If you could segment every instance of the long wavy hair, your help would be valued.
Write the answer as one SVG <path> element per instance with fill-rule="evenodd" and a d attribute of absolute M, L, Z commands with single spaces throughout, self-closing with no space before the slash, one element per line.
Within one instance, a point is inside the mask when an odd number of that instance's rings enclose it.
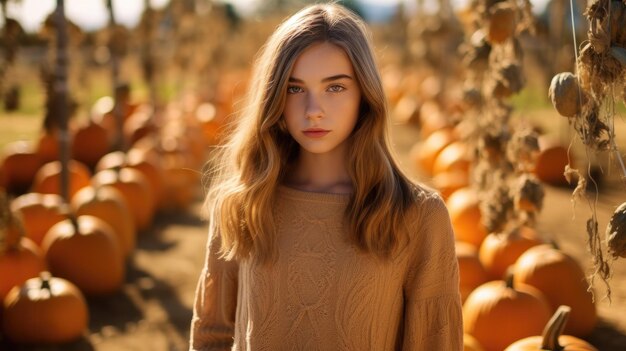
<path fill-rule="evenodd" d="M 253 255 L 262 261 L 275 258 L 275 222 L 272 214 L 277 186 L 283 181 L 287 167 L 298 157 L 299 146 L 280 124 L 285 104 L 288 81 L 296 58 L 313 43 L 329 42 L 344 49 L 352 63 L 362 97 L 358 120 L 349 140 L 348 170 L 353 188 L 344 216 L 350 238 L 357 247 L 381 257 L 387 257 L 406 235 L 403 218 L 417 195 L 417 189 L 400 170 L 391 152 L 388 133 L 388 109 L 379 73 L 374 59 L 370 34 L 362 20 L 350 11 L 337 4 L 322 4 L 307 7 L 290 17 L 279 26 L 261 49 L 254 66 L 251 84 L 243 107 L 228 141 L 218 151 L 215 166 L 209 174 L 210 184 L 206 200 L 210 224 L 221 237 L 221 254 L 227 259 L 244 259 Z"/>

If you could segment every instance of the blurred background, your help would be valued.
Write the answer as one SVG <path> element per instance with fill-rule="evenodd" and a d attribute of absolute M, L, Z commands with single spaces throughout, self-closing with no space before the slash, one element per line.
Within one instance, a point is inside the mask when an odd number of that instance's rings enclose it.
<path fill-rule="evenodd" d="M 76 118 L 82 118 L 98 98 L 111 94 L 111 59 L 110 44 L 112 31 L 118 31 L 121 39 L 119 56 L 120 76 L 132 86 L 132 97 L 137 101 L 147 101 L 149 90 L 144 64 L 148 56 L 153 68 L 150 74 L 158 101 L 165 102 L 193 90 L 210 100 L 218 78 L 216 72 L 247 70 L 256 51 L 283 17 L 308 2 L 304 1 L 185 1 L 154 0 L 150 1 L 111 1 L 111 12 L 105 0 L 66 0 L 65 5 L 69 26 L 70 71 L 68 75 L 71 96 L 77 103 Z M 378 41 L 377 47 L 383 69 L 391 65 L 423 64 L 421 56 L 441 43 L 419 43 L 421 33 L 448 30 L 447 36 L 453 38 L 444 56 L 447 63 L 461 58 L 457 49 L 464 36 L 460 21 L 455 14 L 467 9 L 468 1 L 445 2 L 444 11 L 455 17 L 441 29 L 434 28 L 441 4 L 436 1 L 352 0 L 342 2 L 361 15 L 370 23 Z M 52 0 L 2 1 L 3 47 L 15 46 L 11 64 L 5 56 L 4 65 L 12 67 L 4 70 L 3 96 L 9 96 L 8 91 L 14 91 L 19 104 L 6 110 L 29 115 L 43 108 L 45 92 L 40 77 L 40 67 L 53 59 L 50 47 L 54 38 L 54 27 L 50 18 L 57 4 Z M 551 58 L 561 54 L 560 67 L 550 67 L 551 70 L 574 66 L 570 21 L 564 20 L 566 1 L 560 1 L 559 21 L 550 21 L 547 0 L 531 1 L 539 32 L 533 39 L 530 56 L 539 55 L 547 57 L 529 57 L 535 64 L 528 78 L 533 90 L 522 94 L 518 99 L 530 98 L 533 105 L 547 105 L 547 85 L 541 79 L 552 78 L 545 63 L 558 66 Z M 4 144 L 17 134 L 33 132 L 12 129 L 9 136 L 0 135 L 0 144 Z M 580 32 L 585 33 L 586 23 L 580 20 Z M 420 21 L 424 16 L 431 17 L 430 21 Z M 111 13 L 116 25 L 111 25 Z"/>

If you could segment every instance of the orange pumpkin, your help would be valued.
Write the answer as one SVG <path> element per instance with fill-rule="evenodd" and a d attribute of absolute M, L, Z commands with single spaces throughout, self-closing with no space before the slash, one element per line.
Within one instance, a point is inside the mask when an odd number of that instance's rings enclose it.
<path fill-rule="evenodd" d="M 44 239 L 43 246 L 46 259 L 49 265 L 50 271 L 53 275 L 67 279 L 78 286 L 82 292 L 88 295 L 105 295 L 113 293 L 120 289 L 124 281 L 125 269 L 120 245 L 110 226 L 97 217 L 87 215 L 68 219 L 57 224 L 51 228 Z"/>
<path fill-rule="evenodd" d="M 90 215 L 99 218 L 111 226 L 119 242 L 124 257 L 128 257 L 135 248 L 136 244 L 136 228 L 135 230 L 133 219 L 123 196 L 119 191 L 110 186 L 103 186 L 95 188 L 90 186 L 82 189 L 72 198 L 71 205 L 73 211 L 77 216 Z"/>
<path fill-rule="evenodd" d="M 200 130 L 200 127 L 194 119 L 187 118 L 183 118 L 182 114 L 173 116 L 164 123 L 163 130 L 161 134 L 161 148 L 165 151 L 177 150 L 184 153 L 190 157 L 191 167 L 195 167 L 203 164 L 206 160 L 207 144 Z"/>
<path fill-rule="evenodd" d="M 485 238 L 480 247 L 479 254 L 480 261 L 488 273 L 491 279 L 503 279 L 508 268 L 513 265 L 522 254 L 531 247 L 539 245 L 544 242 L 537 237 L 536 231 L 529 227 L 520 227 L 508 233 L 491 233 Z"/>
<path fill-rule="evenodd" d="M 54 161 L 46 164 L 40 168 L 35 177 L 32 190 L 35 192 L 47 194 L 57 194 L 61 195 L 61 163 L 58 161 Z M 77 192 L 81 189 L 89 185 L 91 180 L 91 173 L 85 165 L 75 160 L 70 160 L 68 164 L 69 178 L 68 201 Z"/>
<path fill-rule="evenodd" d="M 111 96 L 103 96 L 97 100 L 94 104 L 91 109 L 91 123 L 95 123 L 101 127 L 106 131 L 109 145 L 113 145 L 116 139 L 115 137 L 118 133 L 117 132 L 117 124 L 113 115 L 111 111 L 113 110 L 115 101 Z"/>
<path fill-rule="evenodd" d="M 393 112 L 392 114 L 394 121 L 400 124 L 410 123 L 413 124 L 419 122 L 419 117 L 420 101 L 412 94 L 406 93 L 402 95 L 393 108 Z"/>
<path fill-rule="evenodd" d="M 473 245 L 478 249 L 482 242 L 487 235 L 487 231 L 482 222 L 478 196 L 476 191 L 470 187 L 466 187 L 458 190 L 451 194 L 446 202 L 449 212 L 452 225 L 454 229 L 456 240 L 465 242 Z"/>
<path fill-rule="evenodd" d="M 14 199 L 11 204 L 11 209 L 14 213 L 18 213 L 22 216 L 25 232 L 25 236 L 32 240 L 36 245 L 40 246 L 47 231 L 55 224 L 66 219 L 66 214 L 64 208 L 64 202 L 60 195 L 53 194 L 28 193 Z"/>
<path fill-rule="evenodd" d="M 42 271 L 46 269 L 46 264 L 41 251 L 30 239 L 24 237 L 24 230 L 20 219 L 10 212 L 9 201 L 5 193 L 0 193 L 0 278 L 0 301 L 2 301 L 13 286 L 19 285 L 28 279 L 37 275 Z"/>
<path fill-rule="evenodd" d="M 437 102 L 428 100 L 423 102 L 420 106 L 419 113 L 419 117 L 420 137 L 425 140 L 428 136 L 437 130 L 451 126 L 452 124 L 441 110 L 441 108 Z"/>
<path fill-rule="evenodd" d="M 111 146 L 114 143 L 118 134 L 118 123 L 114 114 L 115 110 L 115 101 L 112 97 L 106 96 L 97 100 L 92 109 L 92 120 L 104 128 L 107 132 Z M 124 122 L 135 112 L 140 105 L 133 103 L 129 103 L 129 91 L 117 95 L 118 108 L 120 112 L 122 125 L 122 131 Z"/>
<path fill-rule="evenodd" d="M 433 174 L 438 174 L 446 172 L 460 171 L 469 174 L 472 161 L 467 144 L 462 141 L 455 141 L 443 148 L 436 158 L 433 165 Z"/>
<path fill-rule="evenodd" d="M 568 183 L 564 175 L 565 166 L 569 164 L 571 167 L 575 168 L 568 155 L 568 151 L 566 147 L 562 145 L 557 141 L 547 136 L 541 136 L 538 138 L 539 148 L 539 152 L 535 162 L 535 166 L 533 171 L 537 178 L 548 184 L 558 186 L 567 186 Z"/>
<path fill-rule="evenodd" d="M 137 149 L 130 149 L 127 153 L 126 159 L 128 168 L 135 169 L 141 172 L 146 177 L 155 201 L 156 207 L 161 208 L 166 206 L 164 194 L 164 171 L 159 157 L 150 154 Z"/>
<path fill-rule="evenodd" d="M 132 145 L 137 141 L 144 137 L 158 135 L 159 127 L 153 117 L 154 112 L 152 108 L 147 106 L 143 106 L 134 111 L 124 122 L 123 129 L 124 137 L 128 145 Z"/>
<path fill-rule="evenodd" d="M 174 137 L 163 140 L 161 152 L 162 162 L 164 173 L 164 191 L 165 205 L 164 209 L 169 210 L 175 210 L 186 209 L 193 201 L 197 194 L 197 187 L 200 183 L 200 172 L 194 170 L 193 165 L 193 159 L 185 151 L 182 145 Z"/>
<path fill-rule="evenodd" d="M 478 253 L 476 249 L 473 245 L 458 241 L 455 243 L 456 255 L 459 267 L 459 275 L 460 279 L 459 283 L 462 301 L 465 301 L 469 295 L 474 289 L 488 281 L 488 274 L 478 258 Z"/>
<path fill-rule="evenodd" d="M 564 329 L 567 323 L 567 320 L 571 310 L 569 306 L 562 305 L 556 311 L 553 316 L 547 324 L 543 332 L 542 336 L 531 336 L 517 341 L 507 347 L 504 351 L 599 351 L 594 347 L 585 341 L 569 335 L 562 335 Z"/>
<path fill-rule="evenodd" d="M 565 253 L 550 245 L 542 245 L 531 248 L 519 257 L 513 268 L 515 283 L 531 285 L 541 291 L 546 297 L 553 309 L 561 305 L 573 307 L 565 330 L 566 334 L 583 337 L 589 335 L 595 327 L 598 321 L 596 309 L 591 292 L 586 289 L 588 285 L 584 271 L 575 259 Z"/>
<path fill-rule="evenodd" d="M 465 333 L 463 336 L 463 351 L 484 351 L 483 347 L 480 344 L 474 337 L 470 335 Z"/>
<path fill-rule="evenodd" d="M 160 159 L 162 150 L 159 140 L 149 137 L 144 137 L 136 142 L 132 147 L 132 150 L 137 150 L 145 155 L 149 155 L 150 158 L 155 158 Z"/>
<path fill-rule="evenodd" d="M 132 148 L 126 153 L 119 151 L 109 153 L 102 158 L 96 167 L 96 172 L 108 169 L 120 169 L 126 167 L 131 169 L 135 169 L 142 173 L 146 178 L 157 207 L 163 206 L 163 179 L 164 175 L 160 163 L 160 159 L 144 152 L 138 149 Z"/>
<path fill-rule="evenodd" d="M 14 287 L 4 301 L 3 326 L 3 332 L 7 338 L 16 343 L 25 344 L 45 344 L 54 345 L 73 341 L 81 337 L 88 327 L 88 309 L 85 299 L 77 287 L 67 280 L 50 276 L 46 271 L 38 277 L 28 279 L 23 285 Z"/>
<path fill-rule="evenodd" d="M 47 163 L 59 160 L 59 144 L 58 133 L 59 133 L 57 129 L 52 129 L 48 131 L 44 130 L 43 134 L 39 138 L 37 142 L 36 153 L 40 155 L 44 164 Z"/>
<path fill-rule="evenodd" d="M 468 297 L 463 306 L 463 324 L 464 332 L 471 335 L 477 339 L 486 351 L 500 351 L 515 341 L 525 337 L 540 334 L 544 326 L 550 318 L 551 309 L 548 303 L 540 292 L 534 288 L 526 285 L 513 286 L 513 277 L 508 277 L 506 282 L 501 280 L 493 281 L 484 284 L 475 289 Z"/>
<path fill-rule="evenodd" d="M 105 128 L 89 120 L 89 122 L 79 127 L 73 135 L 72 148 L 72 158 L 86 165 L 90 168 L 93 169 L 97 163 L 111 148 L 111 146 L 108 134 Z"/>
<path fill-rule="evenodd" d="M 127 164 L 126 157 L 126 153 L 122 151 L 115 151 L 108 153 L 101 158 L 97 164 L 95 168 L 96 173 L 103 170 L 108 169 L 116 169 L 123 168 Z"/>
<path fill-rule="evenodd" d="M 445 147 L 458 139 L 453 128 L 443 128 L 432 132 L 423 142 L 414 144 L 410 152 L 410 156 L 417 168 L 424 172 L 427 175 L 433 175 L 433 171 L 436 158 Z"/>
<path fill-rule="evenodd" d="M 29 142 L 25 141 L 16 141 L 6 145 L 3 150 L 3 158 L 0 164 L 0 173 L 4 173 L 4 180 L 7 191 L 18 194 L 26 192 L 31 186 L 37 172 L 44 162 L 41 156 L 35 152 L 33 145 Z"/>
<path fill-rule="evenodd" d="M 0 275 L 3 279 L 0 279 L 0 301 L 2 301 L 13 287 L 21 284 L 30 278 L 35 277 L 41 272 L 46 269 L 46 263 L 41 249 L 27 237 L 22 237 L 15 242 L 8 242 L 4 244 L 4 249 L 0 251 Z"/>
<path fill-rule="evenodd" d="M 196 198 L 198 186 L 200 183 L 200 173 L 187 168 L 179 168 L 175 167 L 173 168 L 165 169 L 166 181 L 165 195 L 166 202 L 162 209 L 169 210 L 186 210 L 193 202 Z"/>
<path fill-rule="evenodd" d="M 127 168 L 123 168 L 118 170 L 105 170 L 98 172 L 93 176 L 92 183 L 94 187 L 109 185 L 115 188 L 122 194 L 132 216 L 134 225 L 137 230 L 142 231 L 148 229 L 152 223 L 153 216 L 155 211 L 154 194 L 151 193 L 148 181 L 142 173 L 134 169 Z"/>
<path fill-rule="evenodd" d="M 470 184 L 469 174 L 462 171 L 456 171 L 452 172 L 446 172 L 438 174 L 432 178 L 432 185 L 440 192 L 443 199 L 447 201 L 451 194 L 460 189 L 469 186 Z"/>
<path fill-rule="evenodd" d="M 209 145 L 216 145 L 220 143 L 223 137 L 223 133 L 224 125 L 217 120 L 217 111 L 214 104 L 206 102 L 201 104 L 196 108 L 195 115 L 196 120 L 198 121 L 205 141 Z"/>
<path fill-rule="evenodd" d="M 204 140 L 199 128 L 195 128 L 189 125 L 185 124 L 185 127 L 181 134 L 177 136 L 181 143 L 184 143 L 192 162 L 191 165 L 193 169 L 197 169 L 205 163 L 207 159 L 208 144 Z"/>

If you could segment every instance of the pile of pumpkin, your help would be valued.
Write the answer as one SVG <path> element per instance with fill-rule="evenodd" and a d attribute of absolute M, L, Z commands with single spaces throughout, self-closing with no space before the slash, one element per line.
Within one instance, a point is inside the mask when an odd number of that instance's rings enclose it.
<path fill-rule="evenodd" d="M 80 338 L 87 328 L 88 312 L 84 296 L 105 296 L 119 291 L 125 280 L 126 263 L 136 248 L 137 235 L 151 228 L 155 213 L 185 210 L 198 198 L 201 168 L 206 161 L 206 151 L 217 142 L 221 119 L 219 105 L 207 103 L 200 104 L 194 99 L 184 99 L 178 104 L 171 103 L 161 114 L 155 114 L 148 105 L 124 105 L 124 139 L 128 151 L 112 151 L 115 133 L 112 98 L 104 97 L 93 106 L 91 119 L 70 129 L 72 157 L 69 163 L 69 199 L 61 197 L 61 165 L 58 159 L 58 132 L 46 131 L 37 142 L 17 141 L 6 146 L 0 160 L 0 299 L 0 318 L 3 336 L 15 343 L 40 344 L 58 344 Z"/>
<path fill-rule="evenodd" d="M 468 107 L 461 92 L 456 92 L 452 87 L 445 92 L 441 89 L 443 84 L 435 72 L 427 70 L 408 70 L 390 66 L 383 69 L 383 81 L 390 104 L 395 123 L 416 125 L 419 129 L 419 140 L 410 151 L 410 156 L 416 172 L 431 179 L 432 184 L 440 190 L 445 197 L 449 196 L 453 191 L 470 185 L 470 167 L 472 163 L 472 149 L 464 139 L 465 131 L 459 131 L 456 126 L 462 119 Z M 538 137 L 538 152 L 534 157 L 533 175 L 544 183 L 561 187 L 571 185 L 563 174 L 566 166 L 574 167 L 576 159 L 570 151 L 568 156 L 568 147 L 551 135 L 543 134 Z M 447 86 L 462 85 L 458 82 L 446 82 Z"/>
<path fill-rule="evenodd" d="M 580 345 L 576 350 L 597 350 L 581 339 L 593 332 L 598 320 L 592 293 L 588 289 L 587 281 L 581 265 L 572 257 L 544 239 L 532 228 L 523 226 L 506 233 L 488 233 L 482 222 L 478 193 L 470 184 L 472 161 L 471 148 L 459 135 L 453 118 L 446 118 L 462 112 L 462 104 L 442 103 L 433 99 L 426 99 L 416 105 L 410 117 L 402 117 L 403 122 L 417 124 L 420 129 L 420 139 L 410 151 L 410 157 L 416 172 L 421 174 L 441 193 L 447 204 L 455 234 L 457 255 L 460 272 L 460 288 L 462 296 L 465 340 L 465 350 L 507 351 L 522 350 L 564 350 Z M 553 185 L 567 185 L 563 170 L 568 161 L 567 148 L 540 136 L 539 150 L 535 157 L 533 174 L 543 182 Z M 530 206 L 520 202 L 515 207 Z"/>

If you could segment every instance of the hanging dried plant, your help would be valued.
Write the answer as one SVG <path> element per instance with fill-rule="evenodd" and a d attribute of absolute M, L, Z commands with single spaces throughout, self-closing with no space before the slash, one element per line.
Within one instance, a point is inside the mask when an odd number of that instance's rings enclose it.
<path fill-rule="evenodd" d="M 589 24 L 588 39 L 577 57 L 577 77 L 567 72 L 556 75 L 553 79 L 550 89 L 550 96 L 557 111 L 562 115 L 569 117 L 568 121 L 587 150 L 596 154 L 608 151 L 613 152 L 620 164 L 623 175 L 626 179 L 626 170 L 617 147 L 613 127 L 616 98 L 621 98 L 626 86 L 626 5 L 622 0 L 595 0 L 590 3 L 585 12 Z M 610 271 L 609 261 L 605 258 L 602 242 L 599 236 L 595 202 L 588 200 L 592 214 L 587 223 L 588 247 L 593 259 L 594 269 L 592 280 L 597 276 L 601 278 L 607 286 L 607 295 L 610 299 L 611 290 L 609 285 Z M 618 239 L 619 226 L 612 221 L 607 229 L 607 242 L 613 258 L 622 257 L 623 240 Z M 586 179 L 576 170 L 566 167 L 564 174 L 569 183 L 578 182 L 571 199 L 575 205 L 577 198 L 585 195 Z M 617 223 L 621 217 L 614 215 Z"/>
<path fill-rule="evenodd" d="M 472 3 L 477 25 L 464 48 L 466 55 L 464 60 L 469 78 L 464 90 L 464 101 L 470 108 L 463 123 L 471 132 L 466 134 L 468 142 L 475 147 L 476 158 L 474 162 L 472 180 L 479 193 L 481 215 L 483 224 L 489 232 L 508 232 L 521 225 L 534 226 L 536 214 L 543 208 L 543 185 L 529 174 L 534 167 L 539 149 L 536 132 L 524 125 L 516 125 L 512 119 L 513 108 L 508 99 L 522 89 L 525 84 L 522 66 L 523 51 L 518 38 L 519 34 L 529 30 L 533 23 L 528 1 L 499 1 L 479 0 Z"/>
<path fill-rule="evenodd" d="M 495 4 L 489 8 L 488 34 L 488 38 L 491 43 L 501 43 L 510 38 L 515 33 L 516 25 L 516 10 L 512 3 L 504 1 Z"/>
<path fill-rule="evenodd" d="M 559 114 L 565 117 L 574 117 L 581 112 L 582 107 L 587 101 L 586 93 L 580 89 L 577 76 L 569 72 L 565 72 L 555 75 L 552 79 L 548 93 L 553 105 Z"/>
<path fill-rule="evenodd" d="M 567 182 L 571 185 L 576 184 L 575 188 L 572 194 L 571 200 L 575 208 L 577 200 L 585 197 L 587 186 L 587 179 L 582 175 L 578 169 L 573 168 L 568 165 L 566 165 L 564 173 L 564 178 L 565 176 Z"/>
<path fill-rule="evenodd" d="M 610 220 L 606 230 L 606 236 L 610 254 L 615 258 L 619 257 L 626 258 L 626 201 L 616 208 L 616 209 Z"/>
<path fill-rule="evenodd" d="M 480 208 L 482 216 L 482 222 L 488 232 L 503 232 L 510 223 L 511 218 L 513 217 L 514 203 L 510 193 L 508 181 L 497 176 L 492 178 L 492 182 L 487 190 L 482 192 L 480 196 Z"/>
<path fill-rule="evenodd" d="M 482 74 L 488 67 L 489 57 L 491 50 L 491 44 L 487 41 L 483 29 L 478 29 L 472 36 L 469 43 L 462 44 L 460 48 L 460 53 L 463 58 L 463 63 L 469 70 L 478 74 Z"/>
<path fill-rule="evenodd" d="M 536 160 L 540 150 L 538 140 L 539 136 L 537 132 L 531 128 L 522 126 L 523 127 L 516 128 L 516 132 L 512 136 L 510 142 L 508 143 L 506 151 L 508 160 L 517 160 L 514 164 L 517 172 L 522 173 L 530 173 L 535 166 Z"/>
<path fill-rule="evenodd" d="M 522 88 L 524 84 L 524 81 L 520 65 L 513 62 L 501 62 L 498 68 L 492 72 L 492 74 L 488 79 L 486 84 L 488 93 L 498 99 L 504 99 L 509 97 L 514 94 L 518 93 Z"/>

